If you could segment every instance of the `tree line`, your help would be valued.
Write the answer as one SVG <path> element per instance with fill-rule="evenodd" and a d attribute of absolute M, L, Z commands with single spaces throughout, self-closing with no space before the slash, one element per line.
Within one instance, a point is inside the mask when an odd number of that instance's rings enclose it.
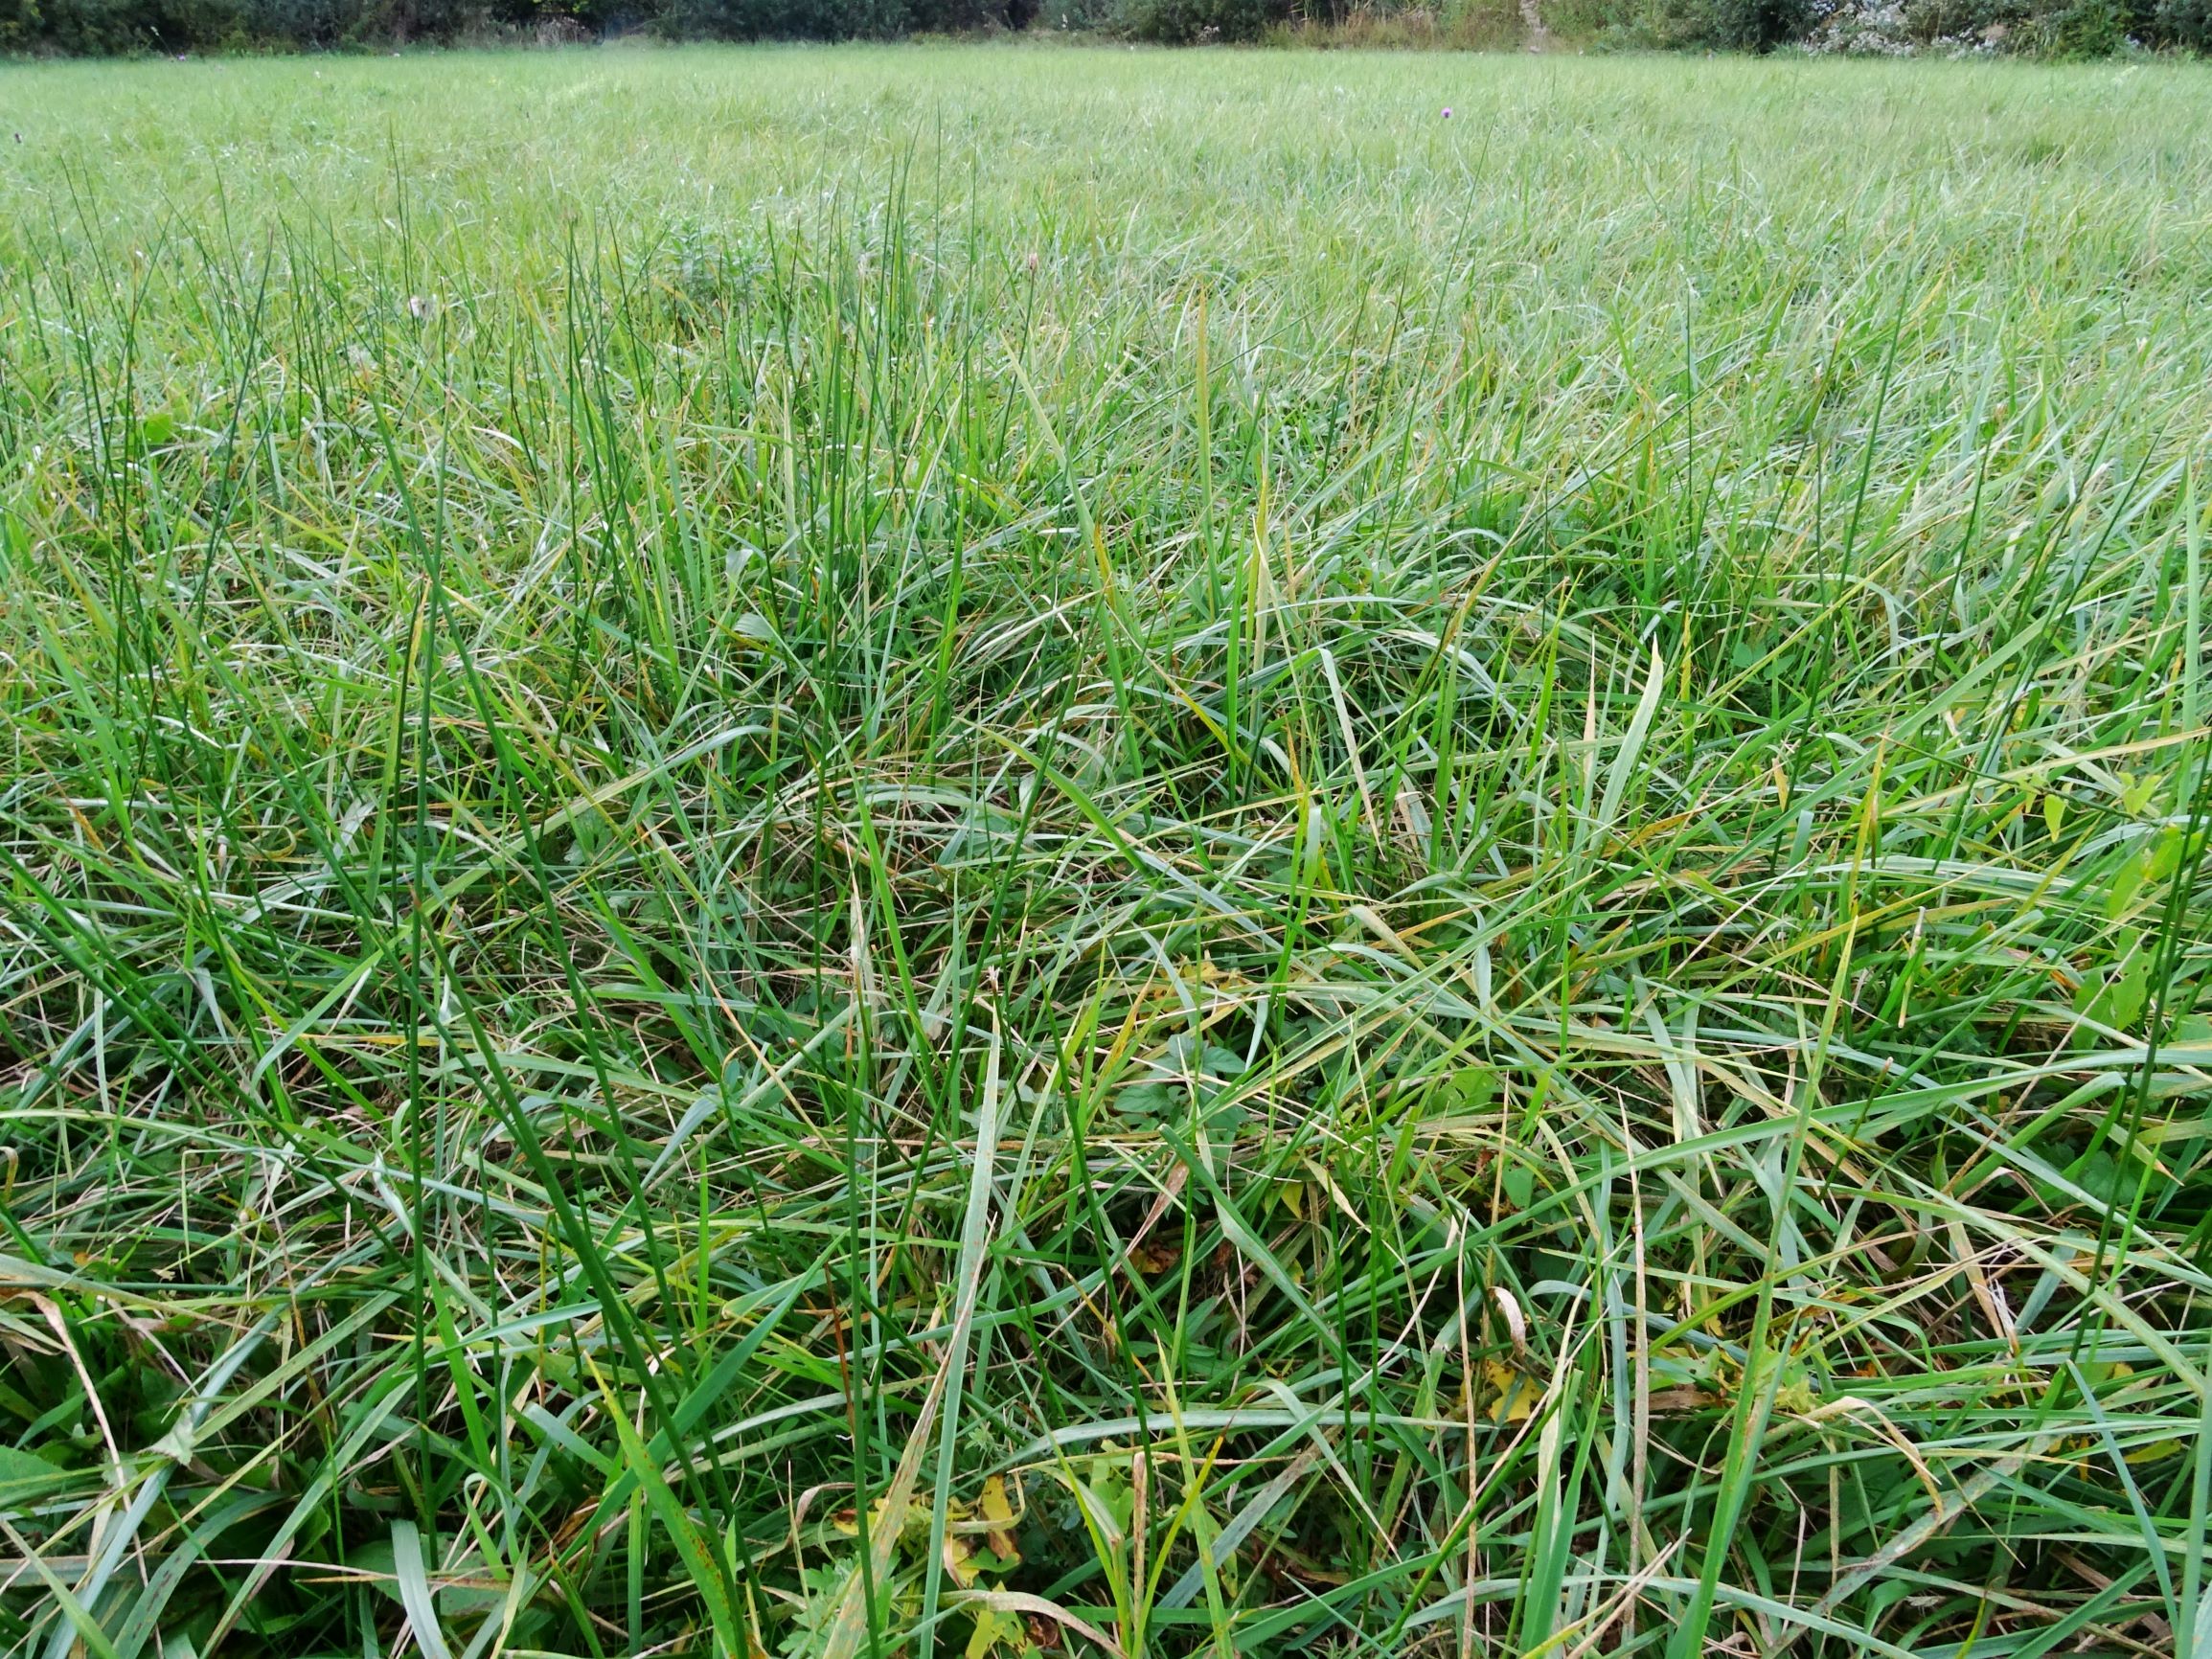
<path fill-rule="evenodd" d="M 88 56 L 212 51 L 388 49 L 395 46 L 530 40 L 576 44 L 640 33 L 673 38 L 826 40 L 1054 30 L 1169 43 L 1297 41 L 1499 47 L 1515 45 L 1528 25 L 1520 0 L 0 0 L 0 53 Z M 1542 26 L 1558 40 L 1599 47 L 1905 53 L 1917 50 L 2089 57 L 2132 50 L 2212 52 L 2212 0 L 1539 0 Z"/>

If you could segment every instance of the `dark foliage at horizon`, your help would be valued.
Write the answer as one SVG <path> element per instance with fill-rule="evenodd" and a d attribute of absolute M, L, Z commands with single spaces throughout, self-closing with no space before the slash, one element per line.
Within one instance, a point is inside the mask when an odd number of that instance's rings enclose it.
<path fill-rule="evenodd" d="M 921 33 L 972 33 L 1027 29 L 1037 16 L 1037 0 L 0 0 L 0 50 L 75 56 L 114 56 L 202 50 L 336 50 L 534 38 L 550 43 L 580 43 L 629 34 L 650 33 L 676 38 L 769 39 L 884 38 Z"/>
<path fill-rule="evenodd" d="M 523 40 L 570 45 L 638 34 L 679 39 L 887 39 L 912 35 L 1018 33 L 1038 26 L 1170 44 L 1300 39 L 1365 44 L 1512 45 L 1522 33 L 1520 9 L 1502 0 L 1467 0 L 1444 7 L 1325 0 L 1078 0 L 1042 11 L 1038 0 L 0 0 L 0 53 L 109 57 L 194 51 L 372 50 L 415 44 L 463 44 Z M 1882 12 L 1880 33 L 1893 45 L 1950 45 L 2064 57 L 2093 57 L 2132 49 L 2212 52 L 2212 0 L 1906 0 L 1900 24 Z M 1552 0 L 1540 10 L 1559 37 L 1602 47 L 1766 52 L 1801 45 L 1836 49 L 1877 14 L 1865 0 Z"/>

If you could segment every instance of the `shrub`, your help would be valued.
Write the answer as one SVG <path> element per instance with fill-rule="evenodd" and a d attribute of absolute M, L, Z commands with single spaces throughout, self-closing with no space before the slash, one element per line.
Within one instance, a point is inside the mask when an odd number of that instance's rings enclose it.
<path fill-rule="evenodd" d="M 2156 43 L 2200 53 L 2212 53 L 2212 0 L 2158 0 L 2152 14 L 2150 34 Z"/>
<path fill-rule="evenodd" d="M 1003 30 L 1019 31 L 1028 28 L 1038 17 L 1038 0 L 906 0 L 902 27 L 909 32 L 955 34 Z"/>
<path fill-rule="evenodd" d="M 1545 24 L 1569 39 L 1591 39 L 1607 45 L 1679 50 L 1743 50 L 1763 53 L 1808 36 L 1817 20 L 1813 0 L 1553 0 L 1541 8 Z"/>
<path fill-rule="evenodd" d="M 174 50 L 239 40 L 246 34 L 243 19 L 230 0 L 44 0 L 40 43 L 68 54 L 96 55 Z"/>
<path fill-rule="evenodd" d="M 1288 22 L 1292 12 L 1290 0 L 1124 0 L 1113 18 L 1117 30 L 1133 37 L 1161 43 L 1179 44 L 1207 40 L 1250 41 L 1259 38 L 1268 28 Z"/>
<path fill-rule="evenodd" d="M 2067 58 L 2085 58 L 2109 56 L 2129 44 L 2129 15 L 2118 0 L 2058 0 L 2039 7 L 2033 18 L 2034 46 L 2045 56 Z"/>
<path fill-rule="evenodd" d="M 1910 42 L 1921 45 L 1947 40 L 1981 39 L 1995 32 L 1997 39 L 2020 26 L 2026 18 L 2025 7 L 2017 0 L 1908 0 L 1904 10 L 1904 34 Z"/>
<path fill-rule="evenodd" d="M 1473 50 L 1508 49 L 1527 41 L 1527 27 L 1516 0 L 1452 0 L 1442 8 L 1424 5 L 1362 5 L 1343 14 L 1324 19 L 1308 8 L 1307 14 L 1267 32 L 1267 40 L 1284 44 L 1357 48 L 1437 48 Z"/>
<path fill-rule="evenodd" d="M 900 0 L 674 0 L 660 21 L 666 32 L 684 36 L 733 39 L 791 38 L 839 39 L 897 34 L 907 21 Z"/>
<path fill-rule="evenodd" d="M 1803 0 L 1684 0 L 1675 9 L 1682 45 L 1765 52 L 1802 37 L 1812 22 L 1810 6 Z"/>

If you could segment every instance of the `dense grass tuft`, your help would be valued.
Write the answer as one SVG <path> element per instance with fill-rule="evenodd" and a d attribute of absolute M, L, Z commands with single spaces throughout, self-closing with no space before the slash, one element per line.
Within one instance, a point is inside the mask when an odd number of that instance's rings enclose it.
<path fill-rule="evenodd" d="M 2212 528 L 2212 78 L 2192 70 L 1134 56 L 959 49 L 5 68 L 0 229 L 0 1089 L 5 1091 L 0 1640 L 15 1655 L 789 1653 L 1941 1655 L 2209 1652 L 2212 991 L 2207 536 Z"/>

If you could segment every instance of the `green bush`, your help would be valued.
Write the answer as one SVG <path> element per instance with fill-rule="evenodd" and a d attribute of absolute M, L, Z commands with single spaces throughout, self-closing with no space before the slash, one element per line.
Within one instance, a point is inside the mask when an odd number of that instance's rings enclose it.
<path fill-rule="evenodd" d="M 1362 3 L 1347 11 L 1332 5 L 1326 16 L 1311 6 L 1285 25 L 1270 27 L 1262 37 L 1269 44 L 1372 49 L 1510 50 L 1526 42 L 1528 30 L 1517 0 L 1446 0 L 1443 5 L 1404 4 L 1384 0 L 1381 4 Z"/>
<path fill-rule="evenodd" d="M 1586 39 L 1607 45 L 1675 50 L 1733 50 L 1765 52 L 1805 37 L 1815 22 L 1812 0 L 1555 0 L 1541 8 L 1546 24 L 1568 39 Z"/>
<path fill-rule="evenodd" d="M 2085 58 L 2108 56 L 2126 47 L 2130 38 L 2129 14 L 2118 0 L 2058 0 L 2039 7 L 2033 17 L 2033 45 L 2044 56 L 2064 58 Z"/>
<path fill-rule="evenodd" d="M 663 31 L 683 36 L 730 39 L 793 38 L 841 39 L 899 33 L 906 20 L 900 0 L 675 0 L 659 19 Z"/>
<path fill-rule="evenodd" d="M 1116 30 L 1136 38 L 1167 44 L 1182 44 L 1207 40 L 1255 41 L 1269 28 L 1288 21 L 1292 10 L 1289 0 L 1124 0 L 1113 17 Z"/>
<path fill-rule="evenodd" d="M 893 36 L 912 33 L 952 34 L 1028 27 L 1038 13 L 1038 0 L 671 0 L 656 21 L 660 31 L 676 36 L 738 39 L 790 38 L 839 39 Z"/>
<path fill-rule="evenodd" d="M 1669 50 L 1737 50 L 1760 52 L 1799 41 L 1818 50 L 1858 50 L 1853 41 L 1876 40 L 1880 50 L 1896 51 L 1963 42 L 2052 58 L 2090 58 L 2109 56 L 2136 46 L 2212 54 L 2212 0 L 1904 0 L 1901 10 L 1875 0 L 1543 0 L 1543 19 L 1560 36 L 1597 45 Z"/>
<path fill-rule="evenodd" d="M 1675 9 L 1682 45 L 1764 53 L 1802 37 L 1811 25 L 1811 9 L 1805 0 L 1682 0 Z"/>
<path fill-rule="evenodd" d="M 45 0 L 38 43 L 72 55 L 102 55 L 178 50 L 200 44 L 227 43 L 244 35 L 243 20 L 228 0 Z"/>
<path fill-rule="evenodd" d="M 1005 29 L 1018 31 L 1029 27 L 1038 13 L 1038 0 L 906 0 L 899 29 L 908 33 L 963 34 Z"/>
<path fill-rule="evenodd" d="M 2152 36 L 2156 43 L 2200 53 L 2212 53 L 2212 0 L 2157 0 L 2152 18 Z"/>

